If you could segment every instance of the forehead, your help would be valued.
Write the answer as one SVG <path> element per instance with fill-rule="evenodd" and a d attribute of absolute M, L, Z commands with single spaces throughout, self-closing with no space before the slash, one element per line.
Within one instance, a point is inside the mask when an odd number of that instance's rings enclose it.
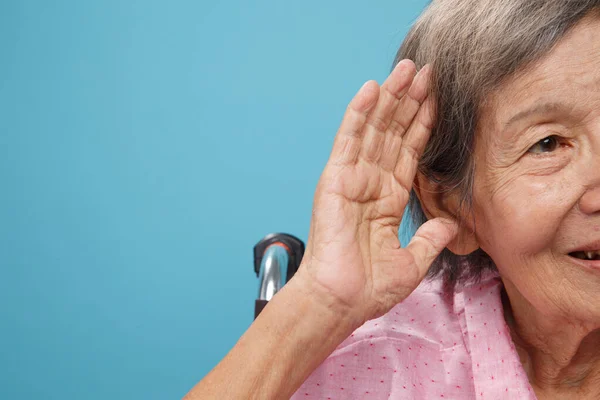
<path fill-rule="evenodd" d="M 512 120 L 525 110 L 533 110 L 537 108 L 540 113 L 552 111 L 556 108 L 562 106 L 567 109 L 579 109 L 586 108 L 600 112 L 600 18 L 596 16 L 584 19 L 569 32 L 545 57 L 509 79 L 504 83 L 490 96 L 482 114 L 486 126 L 493 125 L 495 132 L 500 131 Z"/>

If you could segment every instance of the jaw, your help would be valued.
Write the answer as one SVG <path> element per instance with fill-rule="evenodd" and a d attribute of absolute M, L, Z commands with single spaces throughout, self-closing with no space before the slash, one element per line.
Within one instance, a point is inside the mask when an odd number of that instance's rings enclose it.
<path fill-rule="evenodd" d="M 559 316 L 554 316 L 539 312 L 536 308 L 523 297 L 511 281 L 503 279 L 505 286 L 503 297 L 505 319 L 510 330 L 512 339 L 531 383 L 540 388 L 556 389 L 562 387 L 566 389 L 584 384 L 589 375 L 596 373 L 600 375 L 600 320 L 592 322 L 588 321 L 580 321 Z"/>

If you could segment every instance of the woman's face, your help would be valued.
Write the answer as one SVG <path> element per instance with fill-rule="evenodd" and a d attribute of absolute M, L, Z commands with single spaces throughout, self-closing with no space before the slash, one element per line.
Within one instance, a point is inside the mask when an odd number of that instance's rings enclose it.
<path fill-rule="evenodd" d="M 600 18 L 590 18 L 577 25 L 546 57 L 521 75 L 505 83 L 493 95 L 484 111 L 474 155 L 476 162 L 474 201 L 477 237 L 481 246 L 494 260 L 504 280 L 509 282 L 528 302 L 544 315 L 600 323 Z M 582 260 L 586 251 L 596 251 L 595 260 Z"/>

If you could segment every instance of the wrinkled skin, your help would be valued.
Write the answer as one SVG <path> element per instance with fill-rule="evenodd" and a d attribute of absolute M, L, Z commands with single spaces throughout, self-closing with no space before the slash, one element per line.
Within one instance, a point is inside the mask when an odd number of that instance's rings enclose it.
<path fill-rule="evenodd" d="M 400 246 L 398 231 L 416 173 L 418 160 L 428 140 L 433 120 L 432 103 L 428 98 L 429 70 L 427 66 L 416 74 L 416 67 L 411 60 L 402 60 L 381 87 L 375 81 L 368 81 L 350 103 L 335 139 L 331 155 L 317 186 L 306 252 L 296 278 L 304 284 L 324 304 L 331 304 L 358 327 L 367 320 L 381 316 L 407 297 L 418 285 L 425 275 L 432 261 L 456 234 L 456 223 L 442 218 L 433 219 L 422 226 L 405 249 Z"/>
<path fill-rule="evenodd" d="M 544 58 L 501 86 L 493 95 L 482 117 L 475 150 L 476 168 L 474 191 L 474 211 L 476 226 L 476 242 L 495 260 L 504 282 L 511 307 L 507 307 L 507 318 L 523 362 L 539 398 L 600 398 L 600 268 L 590 268 L 568 254 L 588 244 L 600 250 L 600 18 L 594 17 L 582 21 Z M 515 119 L 516 115 L 532 109 L 536 111 Z"/>
<path fill-rule="evenodd" d="M 548 55 L 502 84 L 487 100 L 479 122 L 474 154 L 475 169 L 471 226 L 461 232 L 451 218 L 458 213 L 451 193 L 443 200 L 426 194 L 424 177 L 417 173 L 417 192 L 430 221 L 420 228 L 408 248 L 401 248 L 396 234 L 415 178 L 417 161 L 427 141 L 434 116 L 431 111 L 432 100 L 427 98 L 427 68 L 415 77 L 414 63 L 402 61 L 381 87 L 370 80 L 350 103 L 337 135 L 331 157 L 318 184 L 305 260 L 299 271 L 299 279 L 312 288 L 310 292 L 340 306 L 343 313 L 352 314 L 358 324 L 384 314 L 410 294 L 424 276 L 432 260 L 444 246 L 450 246 L 459 232 L 461 252 L 471 244 L 486 251 L 497 265 L 505 285 L 505 315 L 529 379 L 539 399 L 600 399 L 600 261 L 586 262 L 572 257 L 572 252 L 587 246 L 600 251 L 600 17 L 590 17 L 579 23 Z"/>

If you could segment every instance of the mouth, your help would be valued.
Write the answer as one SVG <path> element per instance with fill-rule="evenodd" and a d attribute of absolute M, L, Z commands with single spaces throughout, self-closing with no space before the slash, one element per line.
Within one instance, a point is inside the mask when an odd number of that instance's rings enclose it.
<path fill-rule="evenodd" d="M 570 256 L 577 259 L 589 261 L 595 261 L 600 260 L 600 250 L 596 250 L 592 251 L 577 251 L 569 253 L 569 257 Z"/>

